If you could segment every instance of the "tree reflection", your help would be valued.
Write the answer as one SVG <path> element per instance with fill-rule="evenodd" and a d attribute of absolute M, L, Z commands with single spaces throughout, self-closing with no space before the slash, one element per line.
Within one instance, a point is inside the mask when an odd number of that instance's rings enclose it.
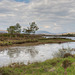
<path fill-rule="evenodd" d="M 12 57 L 17 58 L 18 57 L 21 51 L 17 48 L 9 48 L 7 54 L 8 56 L 9 54 L 10 58 L 14 58 Z"/>
<path fill-rule="evenodd" d="M 32 57 L 34 58 L 38 53 L 38 52 L 35 48 L 34 46 L 30 46 L 26 47 L 23 47 L 11 48 L 8 49 L 7 56 L 8 54 L 10 58 L 15 58 L 19 57 L 20 54 L 23 54 L 25 56 L 27 54 L 28 54 Z"/>
<path fill-rule="evenodd" d="M 30 56 L 34 58 L 38 53 L 39 52 L 35 49 L 34 45 L 33 48 L 31 45 L 26 51 L 26 53 L 30 54 Z"/>

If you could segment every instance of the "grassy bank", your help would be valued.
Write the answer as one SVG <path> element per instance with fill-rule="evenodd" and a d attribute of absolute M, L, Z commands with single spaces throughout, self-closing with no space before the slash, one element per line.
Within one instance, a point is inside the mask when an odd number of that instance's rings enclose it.
<path fill-rule="evenodd" d="M 13 64 L 7 67 L 4 67 L 0 68 L 0 73 L 3 75 L 75 75 L 75 55 L 74 57 L 60 58 L 56 58 L 49 60 L 47 60 L 43 62 L 35 63 L 27 65 L 22 64 L 18 65 L 20 64 Z M 64 65 L 65 62 L 66 65 Z"/>
<path fill-rule="evenodd" d="M 0 34 L 0 44 L 1 48 L 3 46 L 12 46 L 16 45 L 14 46 L 19 45 L 23 45 L 21 44 L 28 45 L 35 45 L 39 44 L 52 43 L 58 43 L 71 42 L 75 42 L 74 40 L 62 38 L 49 38 L 51 39 L 47 38 L 43 38 L 42 35 L 32 35 L 20 34 L 16 34 L 12 35 L 8 34 Z"/>

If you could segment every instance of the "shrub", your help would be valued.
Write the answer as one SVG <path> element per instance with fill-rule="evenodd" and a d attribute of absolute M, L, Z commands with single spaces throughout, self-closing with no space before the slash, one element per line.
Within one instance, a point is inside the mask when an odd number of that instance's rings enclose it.
<path fill-rule="evenodd" d="M 63 63 L 62 67 L 65 69 L 70 66 L 71 66 L 72 63 L 68 60 L 64 60 Z"/>
<path fill-rule="evenodd" d="M 73 48 L 72 50 L 69 46 L 68 48 L 63 48 L 58 50 L 60 51 L 54 53 L 53 56 L 56 57 L 65 57 L 72 56 L 71 53 L 73 50 Z"/>
<path fill-rule="evenodd" d="M 69 56 L 73 57 L 73 55 L 69 53 L 65 53 L 67 54 L 64 54 L 64 58 L 69 57 Z"/>

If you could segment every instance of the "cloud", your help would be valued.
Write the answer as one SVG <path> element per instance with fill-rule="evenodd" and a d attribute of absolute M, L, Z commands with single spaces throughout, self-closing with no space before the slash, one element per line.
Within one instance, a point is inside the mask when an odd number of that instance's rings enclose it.
<path fill-rule="evenodd" d="M 0 21 L 1 29 L 4 28 L 2 29 L 6 28 L 5 29 L 11 25 L 13 25 L 17 23 L 18 21 L 22 26 L 23 27 L 27 27 L 30 22 L 35 21 L 38 25 L 41 31 L 42 30 L 46 30 L 52 32 L 64 32 L 65 29 L 65 32 L 72 31 L 70 32 L 75 32 L 74 27 L 75 27 L 74 23 L 75 25 L 75 0 L 33 0 L 26 2 L 22 1 L 24 2 L 19 2 L 18 0 L 18 2 L 15 0 L 0 0 Z"/>
<path fill-rule="evenodd" d="M 50 26 L 44 26 L 44 28 L 50 28 Z"/>

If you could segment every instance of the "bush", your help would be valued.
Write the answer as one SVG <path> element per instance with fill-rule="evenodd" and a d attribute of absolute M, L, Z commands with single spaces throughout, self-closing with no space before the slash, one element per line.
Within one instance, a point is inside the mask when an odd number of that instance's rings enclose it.
<path fill-rule="evenodd" d="M 63 63 L 62 67 L 65 69 L 70 66 L 71 66 L 72 63 L 68 60 L 64 60 Z"/>
<path fill-rule="evenodd" d="M 73 57 L 71 53 L 73 50 L 74 49 L 72 49 L 68 47 L 69 48 L 65 48 L 59 49 L 59 51 L 54 53 L 53 56 L 56 57 L 65 57 L 72 56 Z"/>
<path fill-rule="evenodd" d="M 64 58 L 69 57 L 69 56 L 73 57 L 73 55 L 69 53 L 65 53 L 67 54 L 64 54 Z"/>

